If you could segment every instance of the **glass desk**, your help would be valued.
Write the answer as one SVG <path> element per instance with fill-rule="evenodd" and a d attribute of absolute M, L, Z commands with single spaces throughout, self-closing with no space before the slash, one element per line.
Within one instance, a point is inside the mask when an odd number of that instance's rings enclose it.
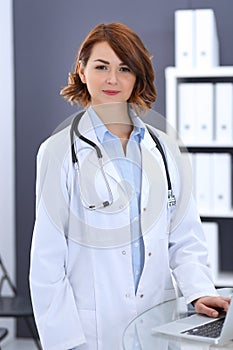
<path fill-rule="evenodd" d="M 159 334 L 152 334 L 152 328 L 170 321 L 184 317 L 194 312 L 194 309 L 190 308 L 188 309 L 183 298 L 181 297 L 156 306 L 143 313 L 130 323 L 125 330 L 123 337 L 123 349 L 126 350 L 195 350 L 222 349 L 233 349 L 233 341 L 223 346 L 207 344 L 203 342 L 181 340 L 181 338 L 176 338 Z M 228 295 L 232 293 L 232 289 L 226 288 L 223 293 L 219 294 Z"/>

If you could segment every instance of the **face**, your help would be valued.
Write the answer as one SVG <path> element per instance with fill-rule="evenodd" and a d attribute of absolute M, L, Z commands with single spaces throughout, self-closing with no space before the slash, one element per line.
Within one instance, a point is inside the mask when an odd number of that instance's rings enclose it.
<path fill-rule="evenodd" d="M 93 45 L 92 52 L 85 68 L 81 65 L 79 69 L 79 74 L 82 82 L 86 84 L 91 97 L 91 101 L 92 105 L 119 102 L 125 102 L 130 98 L 136 79 L 135 75 L 125 63 L 121 61 L 106 41 Z"/>

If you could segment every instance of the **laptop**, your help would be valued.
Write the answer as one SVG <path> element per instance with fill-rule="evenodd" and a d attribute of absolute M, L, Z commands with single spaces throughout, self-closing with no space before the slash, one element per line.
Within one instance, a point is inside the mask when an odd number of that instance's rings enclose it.
<path fill-rule="evenodd" d="M 223 344 L 233 340 L 233 300 L 231 300 L 228 311 L 229 312 L 220 314 L 218 318 L 212 318 L 204 315 L 198 314 L 193 314 L 177 320 L 152 328 L 152 334 L 160 333 L 172 336 L 198 341 L 203 341 L 207 343 L 218 344 Z"/>

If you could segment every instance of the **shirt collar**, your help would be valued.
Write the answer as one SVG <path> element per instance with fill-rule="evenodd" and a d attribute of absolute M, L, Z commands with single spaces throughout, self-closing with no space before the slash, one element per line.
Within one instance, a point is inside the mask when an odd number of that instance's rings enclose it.
<path fill-rule="evenodd" d="M 105 138 L 110 136 L 110 137 L 114 138 L 115 136 L 110 133 L 110 132 L 103 123 L 92 107 L 93 106 L 89 106 L 87 110 L 91 120 L 97 137 L 99 142 L 102 143 L 107 139 Z M 145 127 L 142 121 L 135 114 L 131 109 L 130 112 L 130 116 L 134 127 L 133 131 L 131 135 L 131 138 L 137 139 L 139 143 L 144 138 L 145 132 Z"/>

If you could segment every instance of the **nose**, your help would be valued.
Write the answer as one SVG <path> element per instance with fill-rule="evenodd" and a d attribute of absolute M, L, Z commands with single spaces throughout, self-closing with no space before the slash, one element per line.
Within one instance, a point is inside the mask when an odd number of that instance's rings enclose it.
<path fill-rule="evenodd" d="M 113 70 L 111 71 L 110 71 L 108 75 L 106 80 L 107 84 L 116 85 L 117 83 L 117 72 Z"/>

